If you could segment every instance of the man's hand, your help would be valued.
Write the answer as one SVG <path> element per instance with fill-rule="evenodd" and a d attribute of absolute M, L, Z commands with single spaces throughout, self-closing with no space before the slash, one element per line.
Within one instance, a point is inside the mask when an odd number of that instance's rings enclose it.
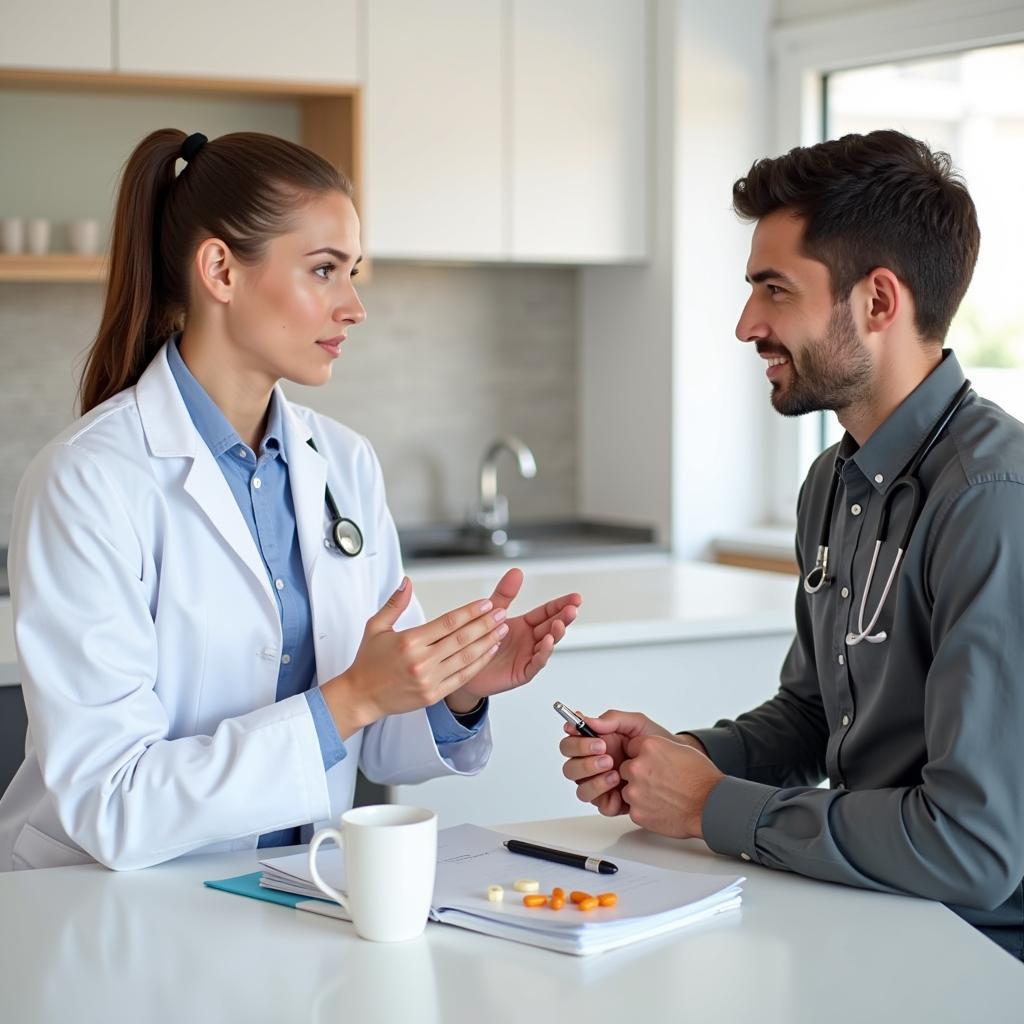
<path fill-rule="evenodd" d="M 655 735 L 631 737 L 626 744 L 626 758 L 618 770 L 624 785 L 620 795 L 633 822 L 639 826 L 655 833 L 678 838 L 703 837 L 701 820 L 705 804 L 712 790 L 724 776 L 709 758 L 689 744 L 677 742 L 681 737 L 668 738 Z"/>
<path fill-rule="evenodd" d="M 595 718 L 580 715 L 599 737 L 595 739 L 580 736 L 572 726 L 565 725 L 566 738 L 561 741 L 560 751 L 567 760 L 562 770 L 565 777 L 577 783 L 577 798 L 583 802 L 592 803 L 603 815 L 613 816 L 625 813 L 629 810 L 621 796 L 622 780 L 618 771 L 626 756 L 626 744 L 630 739 L 646 736 L 659 736 L 675 742 L 700 744 L 694 737 L 673 736 L 670 732 L 641 713 L 610 710 Z"/>

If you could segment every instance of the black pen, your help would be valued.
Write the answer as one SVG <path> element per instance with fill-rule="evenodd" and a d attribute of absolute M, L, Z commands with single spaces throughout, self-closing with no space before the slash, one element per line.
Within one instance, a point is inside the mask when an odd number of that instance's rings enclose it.
<path fill-rule="evenodd" d="M 579 868 L 596 873 L 605 874 L 615 874 L 618 870 L 617 865 L 603 859 L 546 847 L 515 839 L 505 841 L 504 845 L 510 852 Z"/>
<path fill-rule="evenodd" d="M 585 723 L 581 717 L 561 702 L 556 700 L 553 705 L 556 712 L 567 722 L 576 728 L 579 734 L 591 738 L 598 738 L 598 735 Z"/>

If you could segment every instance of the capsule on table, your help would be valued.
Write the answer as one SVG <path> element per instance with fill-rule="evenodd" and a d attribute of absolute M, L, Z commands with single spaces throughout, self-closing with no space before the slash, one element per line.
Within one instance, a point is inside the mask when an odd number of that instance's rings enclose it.
<path fill-rule="evenodd" d="M 560 887 L 554 887 L 551 894 L 551 899 L 560 899 L 564 900 L 565 895 L 564 890 Z"/>
<path fill-rule="evenodd" d="M 605 907 L 614 907 L 617 903 L 617 894 L 613 892 L 606 892 L 598 895 L 597 898 L 600 906 Z"/>
<path fill-rule="evenodd" d="M 583 891 L 572 891 L 570 894 L 570 898 L 571 902 L 578 905 L 584 900 L 591 898 L 591 894 Z"/>
<path fill-rule="evenodd" d="M 534 893 L 538 892 L 540 887 L 538 881 L 531 879 L 519 879 L 514 882 L 514 889 L 519 892 L 528 893 Z"/>
<path fill-rule="evenodd" d="M 503 902 L 504 891 L 502 885 L 489 885 L 487 891 L 487 897 L 490 902 Z"/>
<path fill-rule="evenodd" d="M 548 897 L 542 894 L 536 893 L 523 895 L 523 905 L 532 908 L 537 908 L 545 906 L 548 901 Z"/>
<path fill-rule="evenodd" d="M 550 900 L 550 910 L 557 911 L 563 909 L 565 901 L 564 902 L 564 897 L 557 896 L 552 896 Z"/>
<path fill-rule="evenodd" d="M 582 911 L 589 911 L 595 909 L 599 906 L 599 901 L 597 897 L 593 896 L 589 896 L 578 903 L 578 909 Z"/>

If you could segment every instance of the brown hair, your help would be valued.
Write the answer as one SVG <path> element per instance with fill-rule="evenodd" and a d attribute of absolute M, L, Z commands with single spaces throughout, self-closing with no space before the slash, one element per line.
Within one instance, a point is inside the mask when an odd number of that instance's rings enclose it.
<path fill-rule="evenodd" d="M 234 132 L 203 144 L 177 177 L 174 170 L 187 134 L 175 129 L 160 129 L 144 138 L 126 161 L 117 198 L 110 248 L 110 269 L 101 324 L 86 361 L 79 388 L 81 412 L 86 413 L 119 391 L 134 385 L 167 336 L 182 325 L 188 304 L 189 263 L 197 245 L 208 236 L 222 239 L 241 262 L 252 265 L 261 262 L 270 239 L 289 230 L 291 215 L 313 196 L 334 190 L 352 196 L 351 186 L 345 177 L 323 158 L 300 145 L 264 133 Z"/>
<path fill-rule="evenodd" d="M 804 219 L 803 251 L 829 268 L 833 300 L 847 299 L 853 286 L 876 266 L 890 269 L 909 289 L 914 299 L 916 328 L 923 341 L 941 342 L 970 282 L 979 251 L 980 237 L 974 202 L 946 153 L 931 150 L 926 144 L 892 129 L 852 135 L 808 147 L 799 147 L 780 157 L 759 160 L 733 186 L 733 209 L 745 219 L 755 220 L 787 207 Z"/>

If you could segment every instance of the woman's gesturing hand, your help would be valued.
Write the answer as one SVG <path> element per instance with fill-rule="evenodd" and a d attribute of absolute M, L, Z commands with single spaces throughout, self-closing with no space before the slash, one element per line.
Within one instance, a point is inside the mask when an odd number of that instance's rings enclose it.
<path fill-rule="evenodd" d="M 321 691 L 343 739 L 385 715 L 408 712 L 434 704 L 455 691 L 480 672 L 498 652 L 501 641 L 509 631 L 503 606 L 495 608 L 492 600 L 478 600 L 448 612 L 420 626 L 395 632 L 394 624 L 409 605 L 413 590 L 407 577 L 379 612 L 368 620 L 354 663 L 345 672 L 324 684 Z"/>

